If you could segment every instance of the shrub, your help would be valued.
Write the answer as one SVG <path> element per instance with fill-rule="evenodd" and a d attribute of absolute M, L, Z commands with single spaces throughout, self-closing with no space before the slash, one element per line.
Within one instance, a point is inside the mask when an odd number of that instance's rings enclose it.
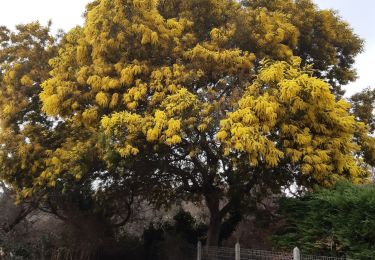
<path fill-rule="evenodd" d="M 373 259 L 375 252 L 375 186 L 370 184 L 366 185 L 355 185 L 345 182 L 341 182 L 331 189 L 322 189 L 314 193 L 309 194 L 301 198 L 283 198 L 280 202 L 280 211 L 286 220 L 286 224 L 282 231 L 273 239 L 276 246 L 280 248 L 289 249 L 294 246 L 298 246 L 304 253 L 338 256 L 346 255 L 356 259 Z"/>

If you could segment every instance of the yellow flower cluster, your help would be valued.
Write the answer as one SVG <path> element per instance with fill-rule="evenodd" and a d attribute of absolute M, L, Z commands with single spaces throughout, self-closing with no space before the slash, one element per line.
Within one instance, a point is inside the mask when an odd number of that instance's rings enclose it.
<path fill-rule="evenodd" d="M 352 153 L 359 149 L 353 138 L 355 132 L 360 125 L 349 113 L 349 104 L 343 100 L 336 101 L 329 88 L 328 84 L 321 80 L 311 76 L 296 63 L 278 62 L 270 64 L 266 63 L 255 81 L 248 89 L 245 95 L 240 99 L 238 109 L 228 114 L 228 118 L 222 120 L 220 130 L 215 137 L 225 145 L 227 154 L 239 152 L 248 154 L 250 163 L 256 165 L 260 163 L 270 167 L 278 165 L 280 161 L 289 161 L 294 164 L 301 166 L 302 173 L 310 174 L 318 181 L 332 180 L 340 176 L 348 176 L 355 181 L 365 175 L 366 169 L 361 166 L 360 158 L 356 158 Z"/>

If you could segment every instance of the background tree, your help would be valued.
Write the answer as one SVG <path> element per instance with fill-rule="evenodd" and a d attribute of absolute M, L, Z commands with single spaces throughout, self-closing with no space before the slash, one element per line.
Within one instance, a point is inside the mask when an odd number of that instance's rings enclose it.
<path fill-rule="evenodd" d="M 367 88 L 352 96 L 349 101 L 352 105 L 351 109 L 353 114 L 356 118 L 366 124 L 370 132 L 373 136 L 375 129 L 374 111 L 375 101 L 375 89 Z M 362 152 L 360 156 L 370 165 L 374 166 L 375 164 L 374 157 L 375 159 L 375 139 L 372 137 L 360 135 L 357 135 L 357 137 L 362 146 Z M 375 172 L 373 166 L 372 170 L 373 180 L 375 180 Z"/>
<path fill-rule="evenodd" d="M 118 0 L 101 0 L 90 3 L 85 14 L 86 21 L 83 27 L 76 27 L 67 34 L 60 47 L 58 56 L 51 60 L 51 78 L 44 82 L 41 96 L 44 111 L 51 116 L 57 116 L 72 125 L 75 138 L 70 138 L 57 150 L 52 153 L 40 183 L 51 182 L 64 186 L 64 176 L 72 176 L 77 179 L 98 179 L 103 186 L 110 187 L 136 181 L 152 202 L 169 203 L 168 199 L 180 196 L 187 200 L 204 200 L 210 213 L 207 245 L 218 245 L 221 223 L 226 220 L 252 198 L 271 191 L 277 192 L 295 182 L 307 187 L 317 184 L 329 185 L 341 177 L 360 183 L 369 172 L 359 156 L 352 155 L 361 151 L 355 135 L 367 136 L 365 125 L 356 121 L 349 113 L 349 104 L 330 93 L 330 89 L 340 93 L 335 86 L 353 79 L 352 59 L 361 49 L 361 41 L 332 11 L 319 11 L 310 1 L 286 2 L 272 1 L 265 7 L 265 1 L 244 2 L 203 0 L 194 5 L 194 1 Z M 307 6 L 313 20 L 304 26 L 302 13 L 293 17 L 302 4 Z M 93 160 L 90 164 L 82 163 L 83 154 L 94 152 L 99 155 L 100 162 Z M 260 62 L 264 58 L 285 61 L 274 62 Z M 320 32 L 309 39 L 306 32 Z M 303 65 L 315 62 L 315 70 Z M 328 85 L 322 79 L 338 84 Z M 335 28 L 342 33 L 336 33 L 328 28 Z"/>
<path fill-rule="evenodd" d="M 357 117 L 358 120 L 360 120 L 368 125 L 369 127 L 370 132 L 374 133 L 375 127 L 374 111 L 375 103 L 375 89 L 372 89 L 369 87 L 365 89 L 358 93 L 353 95 L 350 99 L 350 103 L 352 104 L 352 110 L 353 114 Z"/>

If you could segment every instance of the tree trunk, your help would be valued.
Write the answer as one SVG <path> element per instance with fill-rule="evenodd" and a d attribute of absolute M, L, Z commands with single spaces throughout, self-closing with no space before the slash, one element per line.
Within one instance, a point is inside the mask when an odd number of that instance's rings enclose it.
<path fill-rule="evenodd" d="M 207 242 L 207 246 L 212 246 L 217 247 L 219 244 L 220 233 L 221 227 L 221 218 L 217 216 L 212 216 L 211 214 L 210 218 L 209 227 L 208 225 Z"/>
<path fill-rule="evenodd" d="M 215 194 L 210 194 L 205 196 L 206 200 L 206 204 L 209 210 L 210 218 L 207 235 L 207 241 L 206 245 L 208 246 L 212 246 L 217 247 L 219 244 L 220 233 L 222 218 L 220 215 L 219 202 L 219 197 Z"/>

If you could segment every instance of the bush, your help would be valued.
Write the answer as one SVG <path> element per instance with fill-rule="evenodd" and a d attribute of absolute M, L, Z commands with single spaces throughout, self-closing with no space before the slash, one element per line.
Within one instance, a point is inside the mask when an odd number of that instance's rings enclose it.
<path fill-rule="evenodd" d="M 375 252 L 375 185 L 355 185 L 345 182 L 340 182 L 332 189 L 323 189 L 299 199 L 291 198 L 285 198 L 280 201 L 280 211 L 285 218 L 287 224 L 279 234 L 273 238 L 275 245 L 280 248 L 287 249 L 298 246 L 304 253 L 337 256 L 342 256 L 346 255 L 356 259 L 373 259 Z"/>

